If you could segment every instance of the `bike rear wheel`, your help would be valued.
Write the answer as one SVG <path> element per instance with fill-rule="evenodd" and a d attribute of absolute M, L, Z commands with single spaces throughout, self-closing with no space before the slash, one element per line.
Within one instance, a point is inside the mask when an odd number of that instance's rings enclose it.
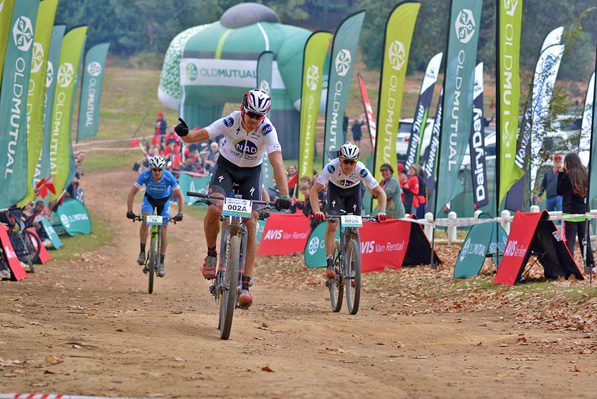
<path fill-rule="evenodd" d="M 148 276 L 148 293 L 151 294 L 153 293 L 154 285 L 154 280 L 156 267 L 156 263 L 158 258 L 157 253 L 157 239 L 153 234 L 150 243 L 150 250 L 148 260 L 146 261 L 146 265 Z"/>
<path fill-rule="evenodd" d="M 41 246 L 43 245 L 41 241 L 37 235 L 31 231 L 25 230 L 24 232 L 25 242 L 31 258 L 33 262 L 38 258 L 41 251 Z"/>
<path fill-rule="evenodd" d="M 334 256 L 334 267 L 336 271 L 336 278 L 328 280 L 327 284 L 330 292 L 330 299 L 333 312 L 338 312 L 342 309 L 343 293 L 343 280 L 341 264 L 341 257 L 338 249 L 341 245 L 340 241 L 336 240 L 336 248 Z"/>
<path fill-rule="evenodd" d="M 354 239 L 350 239 L 347 244 L 346 263 L 346 276 L 345 280 L 346 292 L 346 300 L 349 313 L 354 315 L 358 312 L 360 300 L 361 282 L 361 263 L 359 247 L 357 241 Z"/>
<path fill-rule="evenodd" d="M 229 237 L 225 268 L 224 283 L 226 288 L 222 294 L 220 305 L 220 318 L 219 322 L 220 332 L 220 337 L 225 340 L 229 339 L 231 330 L 234 311 L 236 306 L 240 254 L 241 238 L 237 235 Z"/>

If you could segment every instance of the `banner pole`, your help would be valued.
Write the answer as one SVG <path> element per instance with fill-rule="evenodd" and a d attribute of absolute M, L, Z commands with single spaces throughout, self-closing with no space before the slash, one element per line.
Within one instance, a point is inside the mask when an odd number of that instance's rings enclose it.
<path fill-rule="evenodd" d="M 496 220 L 495 226 L 496 250 L 496 270 L 500 262 L 499 235 L 499 223 L 497 220 L 500 214 L 500 178 L 501 144 L 501 115 L 500 98 L 501 94 L 500 53 L 500 12 L 501 2 L 500 0 L 496 0 L 496 72 L 496 100 L 495 104 L 496 110 L 496 167 L 495 165 L 496 186 L 495 190 L 496 202 L 495 214 Z"/>
<path fill-rule="evenodd" d="M 591 128 L 591 135 L 588 168 L 587 197 L 585 198 L 586 208 L 586 213 L 590 213 L 591 207 L 591 169 L 593 168 L 592 161 L 595 141 L 594 138 L 595 130 L 597 127 L 595 122 L 596 120 L 596 115 L 595 113 L 597 109 L 596 105 L 597 93 L 594 93 L 593 102 L 592 106 L 593 110 Z M 586 229 L 585 234 L 585 244 L 583 250 L 583 258 L 585 274 L 589 274 L 590 285 L 592 286 L 593 274 L 595 265 L 591 265 L 587 266 L 586 256 L 587 256 L 588 247 L 590 244 L 590 233 L 589 231 L 590 227 L 589 218 L 585 218 L 585 225 Z M 597 87 L 597 75 L 594 83 L 594 87 Z M 595 70 L 597 70 L 597 60 L 596 58 L 595 66 Z"/>

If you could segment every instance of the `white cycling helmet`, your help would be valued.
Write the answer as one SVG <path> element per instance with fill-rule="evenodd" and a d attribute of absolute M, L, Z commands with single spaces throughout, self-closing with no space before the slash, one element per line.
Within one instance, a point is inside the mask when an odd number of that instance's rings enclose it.
<path fill-rule="evenodd" d="M 149 161 L 149 167 L 152 169 L 164 169 L 166 165 L 166 163 L 163 157 L 159 155 L 154 155 L 156 156 L 151 157 Z"/>
<path fill-rule="evenodd" d="M 260 115 L 265 115 L 269 110 L 271 106 L 271 99 L 269 95 L 264 91 L 259 89 L 254 89 L 249 91 L 244 95 L 242 103 L 246 111 L 248 111 Z"/>
<path fill-rule="evenodd" d="M 349 143 L 345 143 L 340 147 L 339 154 L 339 158 L 342 160 L 358 160 L 360 154 L 360 150 L 359 149 L 355 144 Z"/>

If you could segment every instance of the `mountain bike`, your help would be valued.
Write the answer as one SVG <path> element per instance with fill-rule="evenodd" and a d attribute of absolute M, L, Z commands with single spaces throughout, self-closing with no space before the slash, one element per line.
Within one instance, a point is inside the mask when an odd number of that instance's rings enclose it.
<path fill-rule="evenodd" d="M 234 310 L 242 307 L 237 305 L 237 298 L 242 288 L 242 277 L 244 273 L 248 231 L 242 220 L 251 218 L 253 210 L 259 212 L 265 208 L 274 206 L 274 202 L 244 200 L 239 194 L 232 198 L 225 198 L 222 205 L 215 201 L 223 198 L 192 192 L 187 192 L 188 196 L 197 197 L 207 205 L 214 205 L 222 208 L 222 215 L 220 220 L 228 223 L 223 227 L 220 241 L 219 264 L 217 273 L 213 283 L 209 288 L 210 293 L 214 296 L 215 300 L 219 305 L 219 319 L 218 328 L 220 332 L 220 338 L 226 340 L 230 337 Z M 255 204 L 262 207 L 254 209 Z M 260 212 L 266 216 L 266 212 Z"/>
<path fill-rule="evenodd" d="M 151 227 L 150 248 L 146 256 L 143 272 L 148 275 L 148 292 L 149 294 L 153 293 L 154 284 L 154 280 L 159 262 L 161 249 L 162 225 L 167 221 L 176 224 L 176 219 L 173 217 L 167 218 L 157 215 L 134 215 L 133 221 L 141 221 L 145 220 L 146 224 Z"/>
<path fill-rule="evenodd" d="M 28 265 L 28 273 L 34 273 L 34 261 L 38 258 L 42 244 L 37 235 L 31 231 L 27 230 L 24 222 L 21 220 L 19 210 L 15 211 L 8 210 L 4 212 L 3 219 L 8 222 L 8 234 L 12 245 L 19 260 L 19 261 L 24 262 Z"/>
<path fill-rule="evenodd" d="M 327 280 L 326 285 L 330 292 L 330 299 L 333 312 L 339 312 L 342 307 L 344 290 L 346 290 L 346 301 L 349 313 L 353 315 L 357 314 L 359 308 L 361 287 L 361 263 L 360 240 L 358 230 L 362 226 L 364 221 L 376 220 L 376 218 L 370 216 L 346 215 L 339 216 L 335 215 L 326 215 L 326 220 L 338 222 L 340 230 L 340 240 L 335 240 L 335 247 L 333 259 L 333 263 L 336 274 L 336 278 Z"/>

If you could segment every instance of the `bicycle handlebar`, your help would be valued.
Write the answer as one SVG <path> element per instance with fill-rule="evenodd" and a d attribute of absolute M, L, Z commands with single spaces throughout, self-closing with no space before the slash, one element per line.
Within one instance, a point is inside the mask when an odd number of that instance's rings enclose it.
<path fill-rule="evenodd" d="M 224 200 L 224 197 L 210 195 L 188 191 L 187 196 L 193 197 L 197 197 L 202 199 L 202 201 L 210 205 L 221 206 L 213 200 Z M 252 204 L 265 205 L 257 210 L 262 209 L 268 207 L 275 207 L 275 201 L 252 200 Z"/>
<path fill-rule="evenodd" d="M 328 220 L 339 221 L 341 218 L 341 216 L 348 216 L 346 215 L 331 215 L 328 213 L 324 213 L 327 221 Z M 372 221 L 378 221 L 376 217 L 375 216 L 365 215 L 367 216 L 362 216 L 361 218 L 363 222 Z M 352 215 L 355 216 L 359 216 L 357 215 Z"/>
<path fill-rule="evenodd" d="M 134 221 L 132 222 L 139 221 L 145 221 L 143 220 L 147 217 L 145 216 L 153 216 L 151 215 L 140 215 L 134 214 L 134 218 L 130 220 Z M 171 222 L 175 224 L 177 223 L 177 220 L 175 218 L 176 216 L 172 217 L 168 217 L 168 218 L 163 217 L 165 221 Z"/>

